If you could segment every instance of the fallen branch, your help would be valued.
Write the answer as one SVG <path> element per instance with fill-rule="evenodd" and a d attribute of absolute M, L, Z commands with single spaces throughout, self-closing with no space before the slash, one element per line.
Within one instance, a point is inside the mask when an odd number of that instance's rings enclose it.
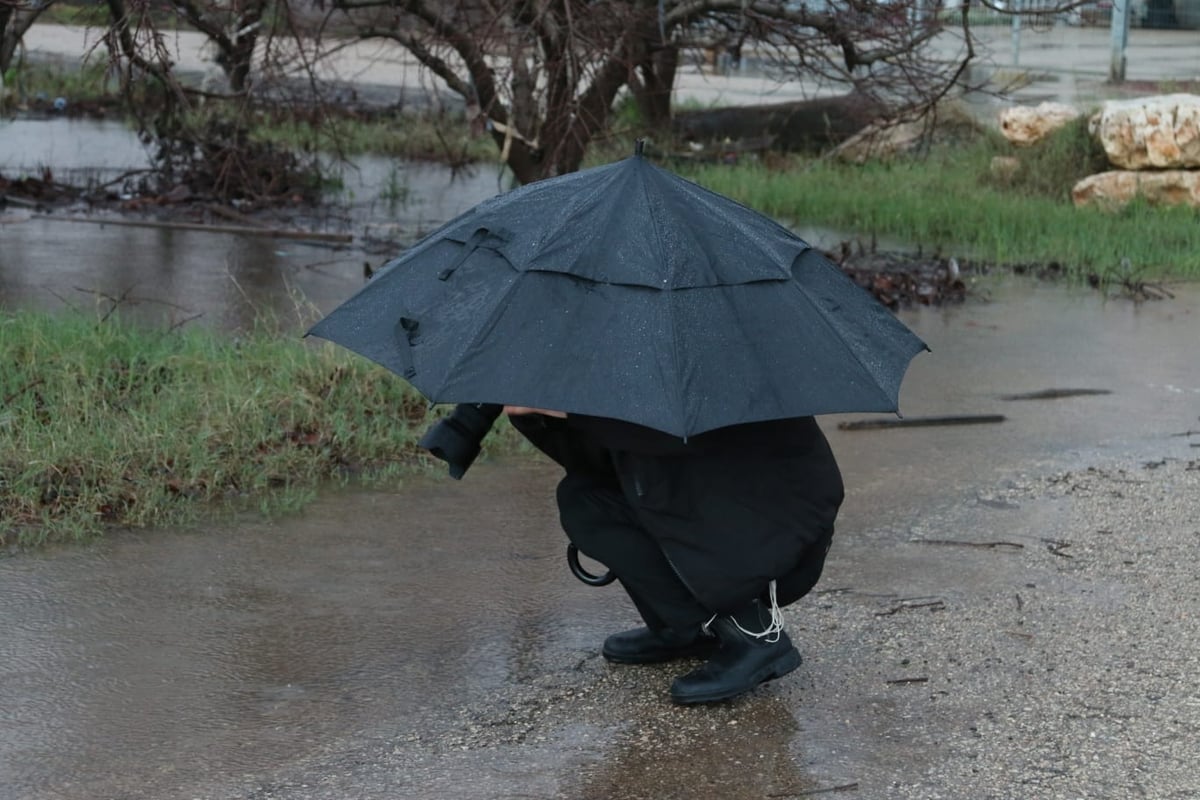
<path fill-rule="evenodd" d="M 1024 545 L 1020 543 L 1001 541 L 974 542 L 962 540 L 930 539 L 912 539 L 911 542 L 916 543 L 944 546 L 956 546 L 997 549 L 1004 547 L 1009 547 L 1017 549 L 1023 549 Z"/>
<path fill-rule="evenodd" d="M 928 677 L 913 677 L 911 678 L 903 678 L 886 680 L 885 683 L 891 685 L 918 684 L 928 683 L 929 679 Z"/>
<path fill-rule="evenodd" d="M 866 430 L 911 427 L 926 427 L 997 423 L 1005 421 L 1006 417 L 1002 415 L 958 415 L 948 416 L 891 419 L 863 420 L 839 423 L 837 427 L 841 430 Z"/>
<path fill-rule="evenodd" d="M 36 208 L 43 204 L 41 201 L 32 200 L 12 195 L 0 195 L 0 206 L 7 204 L 29 208 Z"/>
<path fill-rule="evenodd" d="M 1072 545 L 1068 542 L 1046 539 L 1042 539 L 1046 544 L 1048 551 L 1052 554 L 1061 557 L 1071 559 L 1075 557 L 1063 551 Z"/>
<path fill-rule="evenodd" d="M 890 609 L 875 614 L 877 617 L 890 616 L 905 610 L 914 610 L 927 608 L 931 611 L 938 611 L 946 609 L 946 604 L 944 600 L 939 599 L 921 603 L 901 602 Z"/>
<path fill-rule="evenodd" d="M 3 405 L 7 406 L 17 399 L 16 398 L 28 391 L 44 383 L 44 378 L 37 378 L 28 382 L 11 393 L 4 398 Z"/>
<path fill-rule="evenodd" d="M 1079 396 L 1112 395 L 1112 390 L 1102 389 L 1046 389 L 1032 392 L 1004 395 L 999 398 L 1006 401 L 1038 400 L 1047 399 L 1056 399 Z"/>
<path fill-rule="evenodd" d="M 353 242 L 353 236 L 349 234 L 338 234 L 296 230 L 261 228 L 242 226 L 225 226 L 212 224 L 142 220 L 97 219 L 82 217 L 35 214 L 34 219 L 107 225 L 197 231 L 216 234 L 239 235 L 346 243 Z"/>

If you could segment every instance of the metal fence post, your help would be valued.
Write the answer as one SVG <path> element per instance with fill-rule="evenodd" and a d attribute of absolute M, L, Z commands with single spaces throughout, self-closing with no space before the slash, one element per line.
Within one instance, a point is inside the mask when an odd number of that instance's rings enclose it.
<path fill-rule="evenodd" d="M 1109 74 L 1109 83 L 1123 83 L 1126 76 L 1126 53 L 1130 23 L 1129 10 L 1132 0 L 1113 0 L 1111 27 L 1111 58 Z"/>

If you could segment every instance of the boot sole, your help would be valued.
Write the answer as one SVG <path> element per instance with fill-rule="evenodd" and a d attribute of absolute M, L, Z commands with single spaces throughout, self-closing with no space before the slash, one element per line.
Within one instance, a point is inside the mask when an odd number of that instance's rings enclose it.
<path fill-rule="evenodd" d="M 624 655 L 610 653 L 602 648 L 601 653 L 604 658 L 611 663 L 627 665 L 640 665 L 661 663 L 690 658 L 706 658 L 719 648 L 714 639 L 713 643 L 706 643 L 699 645 L 693 645 L 673 650 L 664 650 L 642 655 Z"/>
<path fill-rule="evenodd" d="M 684 695 L 671 694 L 671 699 L 677 704 L 688 705 L 718 702 L 736 697 L 746 693 L 771 680 L 785 676 L 798 668 L 803 660 L 798 650 L 794 647 L 787 653 L 765 665 L 753 675 L 748 685 L 713 692 Z"/>

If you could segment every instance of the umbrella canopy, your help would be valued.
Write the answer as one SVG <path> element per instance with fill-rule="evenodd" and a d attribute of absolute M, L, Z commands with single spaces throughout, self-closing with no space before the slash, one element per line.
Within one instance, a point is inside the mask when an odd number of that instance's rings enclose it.
<path fill-rule="evenodd" d="M 654 165 L 639 154 L 620 162 L 531 184 L 487 200 L 443 226 L 381 269 L 368 284 L 308 331 L 367 357 L 402 375 L 432 402 L 522 405 L 625 420 L 683 437 L 738 423 L 839 412 L 897 411 L 900 382 L 912 358 L 927 346 L 878 302 L 800 238 L 769 218 Z"/>

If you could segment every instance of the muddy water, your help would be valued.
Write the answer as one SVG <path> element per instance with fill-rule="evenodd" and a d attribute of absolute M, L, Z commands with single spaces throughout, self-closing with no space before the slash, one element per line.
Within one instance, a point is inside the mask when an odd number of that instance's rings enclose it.
<path fill-rule="evenodd" d="M 442 166 L 365 157 L 337 168 L 343 186 L 329 197 L 331 210 L 319 220 L 280 211 L 267 227 L 354 235 L 353 245 L 335 246 L 292 239 L 239 236 L 208 232 L 70 223 L 67 216 L 86 216 L 87 208 L 69 209 L 44 217 L 29 210 L 11 209 L 0 217 L 0 307 L 56 310 L 67 307 L 107 311 L 113 298 L 121 298 L 121 312 L 129 318 L 154 323 L 190 320 L 223 328 L 245 328 L 264 315 L 297 329 L 311 320 L 312 309 L 327 311 L 363 284 L 364 263 L 375 267 L 430 230 L 505 187 L 495 166 L 479 166 L 454 172 Z M 0 171 L 9 176 L 40 175 L 42 165 L 53 164 L 56 180 L 103 182 L 147 165 L 147 154 L 130 130 L 117 123 L 55 119 L 0 122 Z"/>
<path fill-rule="evenodd" d="M 896 694 L 838 697 L 829 682 L 877 657 L 856 640 L 854 617 L 804 634 L 810 659 L 797 676 L 730 706 L 681 713 L 663 699 L 671 667 L 624 670 L 605 667 L 596 650 L 604 633 L 635 622 L 632 610 L 615 589 L 589 590 L 568 577 L 551 497 L 555 472 L 532 457 L 477 464 L 461 483 L 426 475 L 381 492 L 330 491 L 301 516 L 196 529 L 119 534 L 94 547 L 1 560 L 0 798 L 67 800 L 105 798 L 246 798 L 779 797 L 863 781 L 863 797 L 891 796 L 867 790 L 867 778 L 932 769 L 939 733 L 914 725 Z M 993 285 L 990 301 L 904 315 L 934 351 L 915 360 L 901 396 L 905 415 L 1003 413 L 1002 424 L 867 432 L 838 430 L 836 417 L 824 421 L 850 487 L 825 588 L 856 580 L 903 582 L 987 583 L 999 579 L 948 551 L 935 571 L 898 580 L 890 552 L 923 524 L 926 536 L 954 538 L 998 523 L 987 492 L 1020 473 L 1038 474 L 1112 453 L 1147 459 L 1196 453 L 1180 433 L 1200 427 L 1200 371 L 1193 343 L 1200 341 L 1200 287 L 1179 287 L 1176 300 L 1138 305 L 1085 292 L 1015 281 Z M 1109 389 L 1113 394 L 1040 401 L 1004 401 L 1001 395 L 1049 388 Z M 1002 537 L 1036 536 L 1037 531 L 1004 530 Z M 954 519 L 954 530 L 935 529 L 937 519 Z M 788 611 L 801 624 L 813 608 Z"/>

